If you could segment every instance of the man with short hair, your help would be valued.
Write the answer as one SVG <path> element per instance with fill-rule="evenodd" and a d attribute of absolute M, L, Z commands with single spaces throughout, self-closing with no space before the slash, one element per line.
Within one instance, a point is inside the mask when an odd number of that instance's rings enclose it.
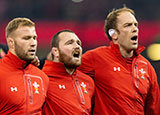
<path fill-rule="evenodd" d="M 34 65 L 30 64 L 32 60 L 36 59 L 35 58 L 37 47 L 37 36 L 34 22 L 27 18 L 15 18 L 9 22 L 6 28 L 6 38 L 9 49 L 8 54 L 3 57 L 0 61 L 0 114 L 6 115 L 7 114 L 12 115 L 10 114 L 19 115 L 27 115 L 32 114 L 41 115 L 42 113 L 41 108 L 45 100 L 47 87 L 48 87 L 48 83 L 49 81 L 47 76 L 40 70 L 36 67 Z"/>
<path fill-rule="evenodd" d="M 83 72 L 89 75 L 94 79 L 96 87 L 95 96 L 95 103 L 93 115 L 135 115 L 137 114 L 142 115 L 160 115 L 159 111 L 160 109 L 160 100 L 159 89 L 157 81 L 157 77 L 154 69 L 147 59 L 146 59 L 140 54 L 144 49 L 144 47 L 138 45 L 138 32 L 139 32 L 137 19 L 136 20 L 134 11 L 126 7 L 124 7 L 119 9 L 115 9 L 109 13 L 105 21 L 105 32 L 111 41 L 109 47 L 105 46 L 100 47 L 86 52 L 82 57 L 82 64 L 79 69 Z"/>
<path fill-rule="evenodd" d="M 45 65 L 44 65 L 42 70 L 48 75 L 50 81 L 48 90 L 47 95 L 46 102 L 43 108 L 43 113 L 46 115 L 89 115 L 91 112 L 91 101 L 94 91 L 94 81 L 87 75 L 77 70 L 77 67 L 80 66 L 81 62 L 82 49 L 80 40 L 75 33 L 70 30 L 62 30 L 55 34 L 52 39 L 52 48 L 51 52 L 53 57 L 53 61 L 46 60 Z"/>

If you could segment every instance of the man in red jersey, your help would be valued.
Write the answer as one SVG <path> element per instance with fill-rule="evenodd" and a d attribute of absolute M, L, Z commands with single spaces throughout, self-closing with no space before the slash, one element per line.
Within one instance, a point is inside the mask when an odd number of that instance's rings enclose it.
<path fill-rule="evenodd" d="M 92 113 L 95 115 L 136 115 L 134 114 L 143 115 L 160 115 L 159 111 L 160 109 L 160 98 L 159 89 L 157 81 L 157 77 L 155 71 L 149 61 L 142 56 L 140 52 L 144 50 L 144 47 L 138 45 L 138 32 L 139 32 L 137 19 L 136 20 L 134 11 L 126 7 L 124 7 L 119 9 L 115 9 L 109 13 L 105 21 L 105 32 L 111 41 L 109 46 L 103 46 L 86 52 L 82 57 L 82 64 L 79 69 L 83 72 L 91 76 L 94 80 L 96 87 L 94 112 Z"/>
<path fill-rule="evenodd" d="M 41 109 L 43 104 L 45 100 L 47 87 L 48 87 L 48 78 L 43 72 L 33 65 L 29 63 L 35 59 L 36 52 L 37 48 L 37 36 L 34 22 L 27 18 L 16 18 L 9 22 L 6 28 L 6 36 L 7 42 L 9 49 L 8 54 L 3 57 L 0 61 L 0 114 L 5 115 L 26 115 L 30 114 L 30 115 L 34 114 L 39 115 L 43 114 Z"/>
<path fill-rule="evenodd" d="M 42 70 L 48 75 L 50 81 L 48 90 L 47 95 L 46 102 L 43 108 L 43 113 L 46 115 L 89 115 L 91 112 L 91 101 L 94 91 L 94 82 L 91 77 L 81 72 L 76 69 L 81 63 L 81 59 L 82 51 L 81 42 L 80 40 L 75 33 L 69 30 L 62 30 L 55 34 L 52 39 L 52 48 L 51 52 L 53 56 L 53 61 L 46 60 L 45 65 L 44 65 Z"/>

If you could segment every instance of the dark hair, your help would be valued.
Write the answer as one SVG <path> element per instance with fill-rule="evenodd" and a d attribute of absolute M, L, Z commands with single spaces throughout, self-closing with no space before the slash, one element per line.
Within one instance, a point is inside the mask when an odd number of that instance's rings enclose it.
<path fill-rule="evenodd" d="M 66 29 L 64 30 L 62 30 L 58 32 L 52 37 L 51 44 L 51 48 L 56 47 L 58 48 L 59 46 L 59 34 L 63 32 L 67 32 L 74 33 L 73 31 Z M 51 52 L 52 58 L 53 60 L 54 58 L 54 56 Z"/>
<path fill-rule="evenodd" d="M 63 32 L 67 32 L 74 33 L 73 31 L 66 29 L 64 30 L 62 30 L 56 33 L 52 38 L 51 43 L 51 47 L 58 47 L 59 45 L 59 34 Z"/>
<path fill-rule="evenodd" d="M 105 20 L 105 22 L 104 29 L 106 34 L 111 41 L 112 39 L 112 38 L 109 34 L 109 32 L 108 34 L 109 29 L 114 29 L 118 31 L 119 32 L 118 28 L 117 27 L 117 18 L 120 14 L 122 12 L 127 12 L 125 11 L 129 12 L 135 16 L 135 14 L 133 10 L 129 8 L 127 8 L 124 4 L 124 7 L 122 8 L 117 9 L 113 9 L 107 16 Z"/>

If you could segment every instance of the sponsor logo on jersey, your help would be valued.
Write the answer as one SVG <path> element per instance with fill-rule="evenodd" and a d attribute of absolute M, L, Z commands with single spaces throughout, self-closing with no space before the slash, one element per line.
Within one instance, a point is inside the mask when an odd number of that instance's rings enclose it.
<path fill-rule="evenodd" d="M 11 87 L 11 91 L 14 92 L 14 91 L 17 92 L 18 91 L 17 87 Z"/>
<path fill-rule="evenodd" d="M 113 67 L 114 71 L 120 71 L 120 67 L 114 67 L 114 69 Z"/>
<path fill-rule="evenodd" d="M 66 89 L 65 86 L 66 85 L 59 85 L 59 88 L 62 89 Z"/>

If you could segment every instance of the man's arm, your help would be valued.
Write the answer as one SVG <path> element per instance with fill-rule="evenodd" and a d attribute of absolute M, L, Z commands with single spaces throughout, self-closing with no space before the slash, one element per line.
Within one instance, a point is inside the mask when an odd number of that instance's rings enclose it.
<path fill-rule="evenodd" d="M 158 84 L 157 80 L 157 76 L 155 72 L 155 71 L 151 65 L 149 66 L 151 66 L 150 70 L 151 84 L 148 95 L 147 96 L 146 102 L 145 105 L 145 115 L 160 115 L 160 93 Z"/>
<path fill-rule="evenodd" d="M 90 51 L 88 51 L 82 55 L 82 63 L 78 69 L 82 72 L 88 75 L 93 78 L 94 78 L 95 71 L 94 68 L 94 62 L 95 64 L 94 59 L 92 52 Z"/>

